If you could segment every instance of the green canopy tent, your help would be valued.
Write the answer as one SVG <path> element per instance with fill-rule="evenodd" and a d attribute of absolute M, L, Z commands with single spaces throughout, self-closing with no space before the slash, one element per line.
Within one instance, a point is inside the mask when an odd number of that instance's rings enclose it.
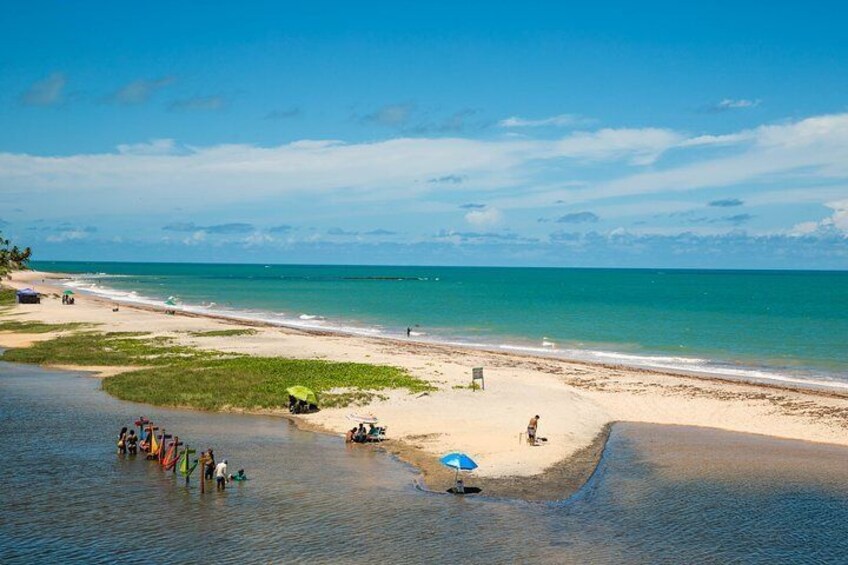
<path fill-rule="evenodd" d="M 74 295 L 75 293 L 71 290 L 66 290 L 62 293 L 67 296 Z"/>
<path fill-rule="evenodd" d="M 305 386 L 297 385 L 286 389 L 286 391 L 290 397 L 294 398 L 297 402 L 290 402 L 289 409 L 294 413 L 298 413 L 302 411 L 308 411 L 313 407 L 317 408 L 318 404 L 318 401 L 316 393 Z"/>

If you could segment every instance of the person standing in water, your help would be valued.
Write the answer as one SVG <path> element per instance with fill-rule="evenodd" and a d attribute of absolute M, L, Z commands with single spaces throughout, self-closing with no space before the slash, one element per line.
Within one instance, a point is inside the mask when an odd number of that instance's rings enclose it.
<path fill-rule="evenodd" d="M 225 490 L 226 486 L 227 476 L 227 460 L 225 459 L 215 467 L 216 487 L 219 490 Z"/>
<path fill-rule="evenodd" d="M 411 327 L 407 327 L 406 333 L 407 337 L 411 337 Z"/>
<path fill-rule="evenodd" d="M 207 452 L 207 457 L 205 471 L 205 479 L 212 480 L 216 467 L 213 449 L 209 448 Z"/>
<path fill-rule="evenodd" d="M 123 427 L 120 432 L 117 444 L 118 452 L 120 454 L 127 454 L 127 433 L 128 427 Z"/>
<path fill-rule="evenodd" d="M 129 430 L 126 440 L 126 444 L 129 455 L 136 455 L 138 451 L 138 438 L 135 434 L 135 430 Z"/>

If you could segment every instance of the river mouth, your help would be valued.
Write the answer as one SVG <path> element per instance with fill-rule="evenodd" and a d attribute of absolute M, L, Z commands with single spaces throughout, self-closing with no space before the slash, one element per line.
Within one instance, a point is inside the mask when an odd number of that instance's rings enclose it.
<path fill-rule="evenodd" d="M 414 489 L 416 470 L 377 450 L 346 448 L 340 439 L 299 430 L 281 418 L 162 409 L 119 401 L 100 391 L 98 381 L 76 374 L 2 363 L 0 367 L 0 444 L 6 476 L 0 515 L 0 561 L 28 563 L 66 561 L 105 562 L 198 561 L 287 562 L 515 562 L 643 562 L 656 561 L 839 562 L 848 552 L 848 448 L 691 428 L 629 424 L 614 425 L 601 464 L 586 487 L 565 502 L 533 503 L 477 497 L 434 496 Z M 115 455 L 116 430 L 144 414 L 200 450 L 210 447 L 234 469 L 244 468 L 251 479 L 219 493 L 200 494 L 196 479 L 188 486 L 144 460 Z"/>

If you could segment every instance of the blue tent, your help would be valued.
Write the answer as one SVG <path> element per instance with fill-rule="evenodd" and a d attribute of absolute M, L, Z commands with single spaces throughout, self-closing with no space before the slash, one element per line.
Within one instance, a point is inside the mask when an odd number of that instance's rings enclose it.
<path fill-rule="evenodd" d="M 16 294 L 18 303 L 40 303 L 40 294 L 36 291 L 31 288 L 26 288 L 17 291 Z"/>

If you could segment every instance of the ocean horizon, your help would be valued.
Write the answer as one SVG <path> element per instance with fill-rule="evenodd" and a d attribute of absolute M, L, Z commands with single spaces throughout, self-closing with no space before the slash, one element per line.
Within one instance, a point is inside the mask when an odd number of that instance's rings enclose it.
<path fill-rule="evenodd" d="M 567 358 L 576 360 L 719 376 L 725 378 L 848 389 L 848 362 L 843 351 L 848 339 L 848 321 L 840 313 L 840 305 L 848 304 L 848 272 L 804 270 L 651 269 L 346 265 L 285 265 L 225 263 L 153 263 L 34 261 L 35 269 L 71 274 L 67 287 L 123 302 L 157 306 L 172 296 L 183 311 L 280 325 L 379 337 L 408 338 L 421 341 Z"/>

